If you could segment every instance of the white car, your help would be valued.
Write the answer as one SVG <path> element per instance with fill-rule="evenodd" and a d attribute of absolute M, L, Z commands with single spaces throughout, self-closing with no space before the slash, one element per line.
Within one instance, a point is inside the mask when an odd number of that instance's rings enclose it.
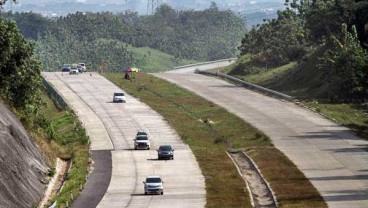
<path fill-rule="evenodd" d="M 72 74 L 77 75 L 79 74 L 79 72 L 77 68 L 71 68 L 69 74 L 72 75 Z"/>
<path fill-rule="evenodd" d="M 134 148 L 135 150 L 140 149 L 145 149 L 150 150 L 150 142 L 148 136 L 145 132 L 139 131 L 137 134 L 135 139 L 134 140 Z"/>
<path fill-rule="evenodd" d="M 81 73 L 88 71 L 86 70 L 86 66 L 85 63 L 79 63 L 77 67 L 78 67 L 78 69 L 80 72 Z"/>
<path fill-rule="evenodd" d="M 115 92 L 113 96 L 113 100 L 114 104 L 116 102 L 121 102 L 125 103 L 126 101 L 124 93 L 120 92 Z"/>
<path fill-rule="evenodd" d="M 152 193 L 155 193 L 163 195 L 164 191 L 163 184 L 164 183 L 161 178 L 160 176 L 148 176 L 144 182 L 144 189 L 145 195 Z"/>

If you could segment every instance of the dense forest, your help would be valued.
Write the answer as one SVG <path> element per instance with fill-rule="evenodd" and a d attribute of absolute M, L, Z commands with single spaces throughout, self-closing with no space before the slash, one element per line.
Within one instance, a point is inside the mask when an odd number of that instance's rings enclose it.
<path fill-rule="evenodd" d="M 295 61 L 299 63 L 299 72 L 307 66 L 310 73 L 321 73 L 321 78 L 316 85 L 319 89 L 326 89 L 321 95 L 333 102 L 355 101 L 359 102 L 368 100 L 368 1 L 363 0 L 287 0 L 288 9 L 278 12 L 278 18 L 270 20 L 265 20 L 263 24 L 256 26 L 246 33 L 239 48 L 242 55 L 246 54 L 251 56 L 251 62 L 237 67 L 234 73 L 254 73 L 254 66 L 261 66 L 266 70 L 271 67 L 277 67 Z M 294 80 L 286 80 L 291 84 Z M 312 71 L 312 68 L 317 69 L 317 71 Z"/>
<path fill-rule="evenodd" d="M 87 62 L 91 69 L 97 69 L 102 66 L 106 68 L 123 69 L 136 63 L 127 49 L 130 45 L 134 47 L 143 47 L 147 46 L 173 55 L 177 59 L 192 59 L 202 61 L 235 57 L 241 38 L 245 32 L 243 20 L 230 11 L 220 11 L 214 2 L 211 7 L 202 11 L 177 11 L 165 4 L 160 6 L 153 15 L 140 16 L 136 13 L 130 12 L 115 14 L 107 12 L 101 13 L 85 13 L 79 12 L 54 19 L 48 19 L 33 13 L 5 13 L 6 17 L 15 20 L 24 36 L 36 42 L 36 58 L 42 61 L 44 70 L 56 70 L 64 63 L 81 62 Z"/>

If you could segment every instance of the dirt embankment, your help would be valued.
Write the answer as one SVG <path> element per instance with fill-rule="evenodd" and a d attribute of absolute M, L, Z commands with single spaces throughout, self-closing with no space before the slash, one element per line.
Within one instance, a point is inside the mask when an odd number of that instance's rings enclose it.
<path fill-rule="evenodd" d="M 48 168 L 44 159 L 40 152 L 19 121 L 4 105 L 0 99 L 0 207 L 19 207 L 17 208 L 30 207 L 33 205 L 37 205 L 43 195 L 47 180 L 46 175 Z"/>

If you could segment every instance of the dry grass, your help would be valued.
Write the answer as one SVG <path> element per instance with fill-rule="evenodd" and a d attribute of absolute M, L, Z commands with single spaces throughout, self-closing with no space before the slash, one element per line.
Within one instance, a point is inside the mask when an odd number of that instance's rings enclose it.
<path fill-rule="evenodd" d="M 163 116 L 176 130 L 181 137 L 191 148 L 206 179 L 207 207 L 251 207 L 248 193 L 244 182 L 238 173 L 234 165 L 224 151 L 231 149 L 244 149 L 255 161 L 277 195 L 278 201 L 281 207 L 326 207 L 325 203 L 314 187 L 294 165 L 279 151 L 274 147 L 267 136 L 239 118 L 220 107 L 172 84 L 147 74 L 138 74 L 134 81 L 124 81 L 122 75 L 112 74 L 106 74 L 105 76 L 126 91 L 144 102 Z"/>

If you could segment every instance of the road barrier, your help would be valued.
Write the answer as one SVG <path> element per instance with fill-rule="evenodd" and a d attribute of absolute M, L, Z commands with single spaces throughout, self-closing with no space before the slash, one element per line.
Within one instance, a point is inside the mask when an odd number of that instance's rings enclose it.
<path fill-rule="evenodd" d="M 209 64 L 215 63 L 228 61 L 231 62 L 229 61 L 234 61 L 238 59 L 236 58 L 228 58 L 230 59 L 225 59 L 213 61 L 205 62 L 198 63 L 186 65 L 175 67 L 173 68 L 174 70 L 177 69 L 185 68 L 195 66 L 199 66 Z"/>
<path fill-rule="evenodd" d="M 56 208 L 57 206 L 57 201 L 54 201 L 51 205 L 46 208 Z"/>
<path fill-rule="evenodd" d="M 58 109 L 60 110 L 64 110 L 68 108 L 68 106 L 64 100 L 56 91 L 50 84 L 51 83 L 47 82 L 43 77 L 43 83 L 45 87 L 47 92 L 55 103 Z"/>
<path fill-rule="evenodd" d="M 234 82 L 234 83 L 248 88 L 253 89 L 262 93 L 270 95 L 283 99 L 290 101 L 293 101 L 294 99 L 293 97 L 276 91 L 270 89 L 251 83 L 245 81 L 228 75 L 216 72 L 210 72 L 196 69 L 195 72 L 195 73 L 208 75 L 220 77 L 220 78 Z"/>

